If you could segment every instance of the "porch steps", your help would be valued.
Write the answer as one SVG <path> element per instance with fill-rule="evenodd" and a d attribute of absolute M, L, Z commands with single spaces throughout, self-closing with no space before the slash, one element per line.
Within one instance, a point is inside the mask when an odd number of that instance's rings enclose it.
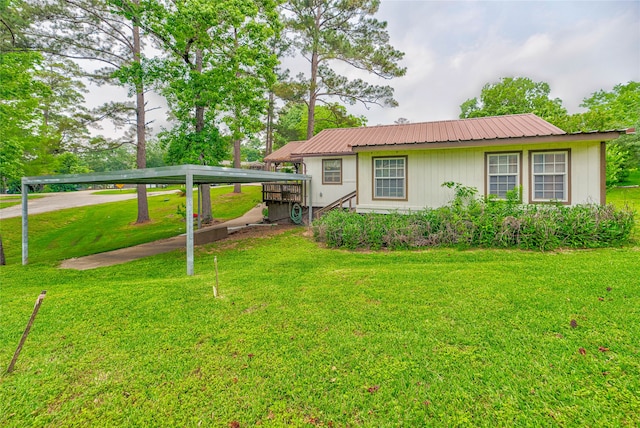
<path fill-rule="evenodd" d="M 343 207 L 344 204 L 348 202 L 350 211 L 354 209 L 353 200 L 357 197 L 357 193 L 358 192 L 354 191 L 342 197 L 320 209 L 314 211 L 314 218 L 319 218 L 331 210 Z"/>

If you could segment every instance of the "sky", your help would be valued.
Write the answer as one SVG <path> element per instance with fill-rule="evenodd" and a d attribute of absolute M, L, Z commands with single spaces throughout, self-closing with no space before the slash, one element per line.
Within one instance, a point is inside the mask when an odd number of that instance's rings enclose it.
<path fill-rule="evenodd" d="M 400 117 L 415 122 L 456 119 L 460 113 L 460 105 L 469 98 L 478 97 L 484 84 L 497 82 L 504 77 L 528 77 L 537 82 L 545 82 L 550 85 L 552 98 L 560 98 L 569 113 L 579 113 L 582 100 L 598 90 L 611 91 L 615 85 L 640 80 L 640 0 L 614 1 L 458 1 L 382 0 L 376 19 L 387 22 L 391 45 L 405 53 L 401 65 L 407 68 L 406 76 L 385 80 L 340 64 L 333 65 L 336 70 L 350 78 L 362 78 L 370 83 L 393 86 L 399 106 L 394 108 L 347 106 L 349 113 L 367 117 L 368 125 L 391 124 Z M 286 58 L 285 63 L 293 75 L 300 71 L 307 71 L 309 65 L 301 58 Z M 94 88 L 90 97 L 97 104 L 119 92 L 111 88 Z M 166 110 L 162 108 L 149 114 L 154 121 L 152 128 L 157 132 L 165 122 Z M 150 95 L 149 107 L 164 106 L 161 97 Z"/>
<path fill-rule="evenodd" d="M 349 108 L 350 113 L 366 115 L 369 125 L 390 124 L 401 117 L 413 122 L 455 119 L 460 115 L 460 106 L 465 100 L 479 96 L 484 84 L 497 82 L 504 77 L 528 77 L 537 82 L 542 81 L 550 85 L 552 98 L 560 98 L 570 114 L 582 111 L 579 106 L 584 98 L 601 89 L 609 91 L 617 84 L 640 80 L 640 0 L 627 1 L 454 1 L 382 0 L 376 19 L 387 22 L 391 45 L 405 53 L 402 63 L 407 69 L 405 76 L 387 81 L 374 81 L 378 84 L 389 84 L 394 88 L 399 107 L 389 108 L 353 106 Z"/>

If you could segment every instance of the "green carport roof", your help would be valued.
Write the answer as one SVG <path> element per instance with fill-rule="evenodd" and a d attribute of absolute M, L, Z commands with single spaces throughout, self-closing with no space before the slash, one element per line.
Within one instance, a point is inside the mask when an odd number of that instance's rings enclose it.
<path fill-rule="evenodd" d="M 143 184 L 185 184 L 187 175 L 191 175 L 194 184 L 239 183 L 284 181 L 308 181 L 312 179 L 308 175 L 230 168 L 196 165 L 181 165 L 175 166 L 106 172 L 81 174 L 71 174 L 28 177 L 23 177 L 22 182 L 27 185 L 38 184 Z"/>

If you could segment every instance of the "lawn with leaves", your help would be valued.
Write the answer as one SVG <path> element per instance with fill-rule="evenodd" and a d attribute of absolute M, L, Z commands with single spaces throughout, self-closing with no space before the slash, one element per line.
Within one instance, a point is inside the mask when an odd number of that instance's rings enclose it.
<path fill-rule="evenodd" d="M 41 289 L 48 292 L 14 372 L 0 376 L 0 426 L 218 426 L 222 427 L 273 426 L 637 426 L 640 415 L 640 279 L 638 266 L 640 247 L 542 253 L 508 250 L 453 250 L 354 252 L 321 248 L 299 228 L 276 236 L 219 242 L 196 249 L 195 277 L 184 276 L 184 252 L 177 251 L 122 265 L 88 271 L 59 270 L 46 263 L 0 267 L 0 364 L 6 369 Z M 213 298 L 214 256 L 218 261 L 220 299 Z"/>

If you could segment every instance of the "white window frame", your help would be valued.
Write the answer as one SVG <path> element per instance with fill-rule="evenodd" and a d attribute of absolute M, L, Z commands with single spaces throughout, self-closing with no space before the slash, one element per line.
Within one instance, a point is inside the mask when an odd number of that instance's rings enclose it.
<path fill-rule="evenodd" d="M 322 159 L 322 185 L 342 185 L 342 159 L 336 158 L 338 159 Z M 327 164 L 331 162 L 337 162 L 337 169 L 329 170 L 327 168 Z M 327 180 L 327 172 L 332 176 L 338 175 L 339 180 L 337 181 L 331 180 Z"/>
<path fill-rule="evenodd" d="M 372 157 L 372 176 L 373 178 L 372 187 L 373 200 L 407 200 L 407 156 L 392 156 L 388 157 Z M 387 182 L 389 183 L 393 180 L 402 180 L 402 195 L 396 196 L 384 195 L 382 191 L 385 188 L 378 185 Z M 398 161 L 402 161 L 402 167 L 397 166 Z M 389 162 L 385 168 L 384 164 L 385 160 Z M 397 174 L 400 169 L 402 170 L 402 175 Z M 398 190 L 400 187 L 394 185 L 394 189 Z M 390 166 L 393 161 L 394 167 Z M 392 187 L 388 186 L 389 190 Z"/>
<path fill-rule="evenodd" d="M 485 163 L 486 179 L 485 196 L 493 195 L 499 199 L 506 199 L 506 192 L 521 186 L 521 162 L 522 152 L 489 152 L 485 153 L 486 160 Z M 491 181 L 492 177 L 498 177 L 498 181 L 502 177 L 516 177 L 513 186 L 509 186 L 509 183 L 494 183 L 497 187 L 496 192 L 492 192 L 492 185 Z M 509 187 L 504 191 L 505 195 L 501 196 L 500 187 L 505 184 Z M 492 165 L 491 160 L 496 158 L 498 162 Z M 515 166 L 511 161 L 510 157 L 515 157 Z M 506 159 L 506 164 L 499 162 Z"/>
<path fill-rule="evenodd" d="M 529 151 L 530 161 L 530 200 L 532 203 L 539 202 L 558 202 L 566 204 L 570 204 L 570 186 L 571 154 L 569 149 L 537 151 Z M 562 198 L 555 197 L 558 191 L 556 188 L 560 184 L 562 188 Z M 547 195 L 538 196 L 539 191 L 544 192 L 552 192 L 554 197 Z M 545 177 L 546 182 L 540 183 L 535 182 L 537 177 Z M 564 155 L 564 162 L 558 162 L 558 155 Z M 544 187 L 540 190 L 536 187 L 540 185 Z M 536 159 L 540 156 L 542 156 L 541 162 Z M 547 158 L 553 155 L 553 160 Z"/>

